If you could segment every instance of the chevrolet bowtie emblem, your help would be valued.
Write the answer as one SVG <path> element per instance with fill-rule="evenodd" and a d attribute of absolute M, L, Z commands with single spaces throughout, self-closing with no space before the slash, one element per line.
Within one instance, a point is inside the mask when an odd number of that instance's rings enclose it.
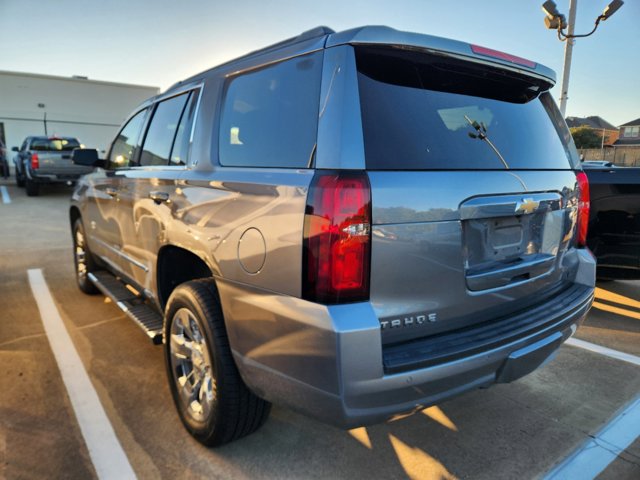
<path fill-rule="evenodd" d="M 515 212 L 517 214 L 529 214 L 534 212 L 539 206 L 540 202 L 536 201 L 531 198 L 524 198 L 516 203 Z"/>

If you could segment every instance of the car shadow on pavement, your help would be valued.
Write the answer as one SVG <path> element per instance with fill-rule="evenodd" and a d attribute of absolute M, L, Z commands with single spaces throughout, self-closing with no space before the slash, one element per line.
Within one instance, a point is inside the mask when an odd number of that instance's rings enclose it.
<path fill-rule="evenodd" d="M 583 325 L 576 334 L 578 338 L 600 345 L 634 355 L 640 356 L 640 281 L 608 281 L 606 282 L 598 282 L 593 307 Z"/>

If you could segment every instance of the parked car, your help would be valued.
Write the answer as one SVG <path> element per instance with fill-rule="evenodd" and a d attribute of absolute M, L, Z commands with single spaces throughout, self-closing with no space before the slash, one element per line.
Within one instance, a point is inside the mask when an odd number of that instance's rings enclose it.
<path fill-rule="evenodd" d="M 163 343 L 171 393 L 184 426 L 203 444 L 220 445 L 255 431 L 267 418 L 270 402 L 285 405 L 334 425 L 350 428 L 413 412 L 469 390 L 515 380 L 540 366 L 574 332 L 592 304 L 596 262 L 585 246 L 589 188 L 569 132 L 549 92 L 555 73 L 540 64 L 475 45 L 380 27 L 365 27 L 338 33 L 321 27 L 189 78 L 134 110 L 112 143 L 106 159 L 99 159 L 96 150 L 74 150 L 74 162 L 101 168 L 79 180 L 70 207 L 77 281 L 82 292 L 107 294 L 158 343 Z"/>
<path fill-rule="evenodd" d="M 27 196 L 38 196 L 41 184 L 50 183 L 71 183 L 76 181 L 80 176 L 92 170 L 84 166 L 74 165 L 71 160 L 71 153 L 73 149 L 82 147 L 77 138 L 69 137 L 28 136 L 23 142 L 21 148 L 13 147 L 13 151 L 18 152 L 14 158 L 16 182 L 19 187 L 26 187 Z"/>
<path fill-rule="evenodd" d="M 604 280 L 625 279 L 629 280 L 640 279 L 640 168 L 619 167 L 607 162 L 603 164 L 582 163 L 589 181 L 590 191 L 590 211 L 587 244 L 597 258 L 597 277 Z"/>
<path fill-rule="evenodd" d="M 592 161 L 583 161 L 582 164 L 583 169 L 590 168 L 601 168 L 605 167 L 609 168 L 613 168 L 617 167 L 611 162 L 607 161 L 594 161 L 590 160 Z"/>

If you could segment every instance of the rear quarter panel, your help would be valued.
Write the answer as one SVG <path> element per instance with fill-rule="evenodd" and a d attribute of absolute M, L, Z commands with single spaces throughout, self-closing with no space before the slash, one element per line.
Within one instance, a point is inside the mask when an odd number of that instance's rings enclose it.
<path fill-rule="evenodd" d="M 208 262 L 214 274 L 227 280 L 287 295 L 299 296 L 301 289 L 301 273 L 303 228 L 307 189 L 313 174 L 312 170 L 229 168 L 220 167 L 213 172 L 185 172 L 180 183 L 182 201 L 174 213 L 181 224 L 181 229 L 168 229 L 169 243 L 181 245 L 199 252 Z"/>

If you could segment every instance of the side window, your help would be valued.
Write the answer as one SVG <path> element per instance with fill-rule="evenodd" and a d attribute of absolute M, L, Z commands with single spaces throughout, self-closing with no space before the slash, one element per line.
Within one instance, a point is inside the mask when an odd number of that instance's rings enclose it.
<path fill-rule="evenodd" d="M 146 134 L 140 159 L 140 165 L 144 166 L 155 165 L 168 165 L 171 152 L 181 118 L 191 93 L 184 93 L 161 102 L 157 105 Z"/>
<path fill-rule="evenodd" d="M 222 111 L 219 135 L 219 146 L 220 164 L 227 166 L 280 167 L 308 168 L 316 141 L 322 61 L 322 51 L 295 58 L 232 78 L 228 82 Z"/>
<path fill-rule="evenodd" d="M 134 155 L 139 139 L 145 116 L 146 110 L 142 110 L 128 121 L 129 122 L 122 128 L 112 146 L 109 158 L 109 167 L 113 169 L 129 167 Z"/>
<path fill-rule="evenodd" d="M 199 95 L 199 91 L 197 90 L 192 92 L 190 99 L 182 115 L 173 146 L 170 159 L 170 165 L 185 165 L 188 159 L 191 136 L 191 132 L 197 103 Z"/>

